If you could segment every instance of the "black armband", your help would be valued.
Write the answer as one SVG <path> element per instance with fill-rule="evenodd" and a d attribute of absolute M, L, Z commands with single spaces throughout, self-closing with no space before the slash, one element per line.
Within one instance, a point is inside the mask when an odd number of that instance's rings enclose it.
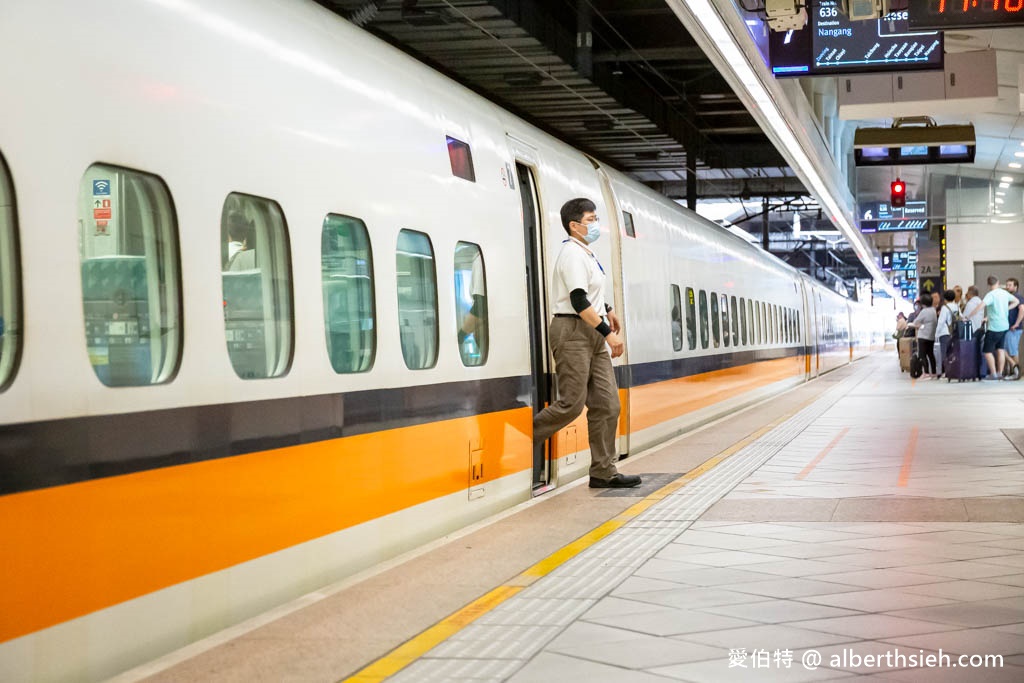
<path fill-rule="evenodd" d="M 586 291 L 581 288 L 576 288 L 570 294 L 570 302 L 577 315 L 591 306 L 591 304 L 587 298 Z"/>
<path fill-rule="evenodd" d="M 603 337 L 607 337 L 612 331 L 608 323 L 602 320 L 595 328 Z"/>

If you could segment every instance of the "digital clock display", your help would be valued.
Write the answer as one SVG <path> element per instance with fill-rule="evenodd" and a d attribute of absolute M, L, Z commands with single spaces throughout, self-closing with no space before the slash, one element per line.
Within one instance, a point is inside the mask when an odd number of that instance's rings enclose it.
<path fill-rule="evenodd" d="M 908 13 L 908 25 L 911 30 L 999 27 L 1019 25 L 1024 25 L 1024 0 L 909 0 Z"/>

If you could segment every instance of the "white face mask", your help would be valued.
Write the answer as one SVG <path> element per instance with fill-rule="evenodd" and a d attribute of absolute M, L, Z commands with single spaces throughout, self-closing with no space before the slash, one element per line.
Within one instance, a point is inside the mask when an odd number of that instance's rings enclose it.
<path fill-rule="evenodd" d="M 588 244 L 592 244 L 598 240 L 600 236 L 600 224 L 597 220 L 589 224 L 579 223 L 579 224 L 584 226 L 587 230 L 586 234 L 581 240 Z"/>

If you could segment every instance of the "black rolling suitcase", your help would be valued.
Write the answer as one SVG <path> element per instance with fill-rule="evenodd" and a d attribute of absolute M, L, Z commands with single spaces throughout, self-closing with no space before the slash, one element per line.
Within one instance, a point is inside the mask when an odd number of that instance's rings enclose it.
<path fill-rule="evenodd" d="M 912 379 L 916 379 L 922 376 L 924 367 L 923 362 L 920 356 L 919 349 L 918 340 L 914 338 L 911 345 L 911 353 L 909 363 L 909 373 Z"/>
<path fill-rule="evenodd" d="M 959 381 L 970 380 L 978 380 L 980 376 L 978 341 L 974 339 L 968 339 L 952 338 L 950 342 L 945 359 L 944 371 L 948 381 L 955 379 Z"/>

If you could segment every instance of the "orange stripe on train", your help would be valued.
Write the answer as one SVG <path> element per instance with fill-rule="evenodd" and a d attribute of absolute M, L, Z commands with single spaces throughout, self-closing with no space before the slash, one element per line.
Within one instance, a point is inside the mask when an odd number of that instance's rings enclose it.
<path fill-rule="evenodd" d="M 0 569 L 0 643 L 163 588 L 278 551 L 467 488 L 471 443 L 474 451 L 482 441 L 485 481 L 530 469 L 532 465 L 532 410 L 528 407 L 113 477 L 0 497 L 0 535 L 6 548 Z"/>

